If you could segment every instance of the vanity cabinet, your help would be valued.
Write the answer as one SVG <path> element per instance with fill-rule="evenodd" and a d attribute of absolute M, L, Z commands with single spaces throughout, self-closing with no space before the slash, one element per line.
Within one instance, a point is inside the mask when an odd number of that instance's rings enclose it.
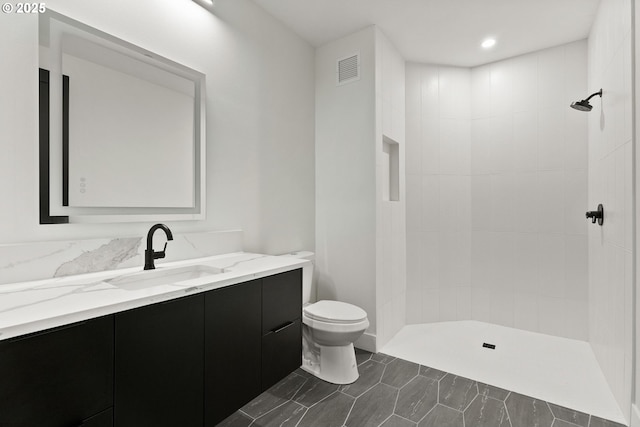
<path fill-rule="evenodd" d="M 113 369 L 114 347 L 114 316 L 110 315 L 0 342 L 0 427 L 80 427 L 111 427 L 113 423 Z"/>
<path fill-rule="evenodd" d="M 302 298 L 302 270 L 298 269 L 206 293 L 205 360 L 205 426 L 213 427 L 264 391 L 301 366 L 302 343 L 301 328 Z"/>
<path fill-rule="evenodd" d="M 115 427 L 138 427 L 143 426 L 166 427 L 201 427 L 203 423 L 204 329 L 204 294 L 198 294 L 115 314 Z"/>
<path fill-rule="evenodd" d="M 214 426 L 242 406 L 261 393 L 261 317 L 262 281 L 260 279 L 211 291 L 205 294 L 205 414 L 206 426 Z"/>
<path fill-rule="evenodd" d="M 302 269 L 292 271 L 150 305 L 21 337 L 0 341 L 0 427 L 191 427 L 214 426 L 301 365 Z"/>
<path fill-rule="evenodd" d="M 262 334 L 261 381 L 262 391 L 269 388 L 301 365 L 302 343 L 302 325 L 301 321 L 302 309 L 302 270 L 298 269 L 264 278 L 262 285 Z"/>

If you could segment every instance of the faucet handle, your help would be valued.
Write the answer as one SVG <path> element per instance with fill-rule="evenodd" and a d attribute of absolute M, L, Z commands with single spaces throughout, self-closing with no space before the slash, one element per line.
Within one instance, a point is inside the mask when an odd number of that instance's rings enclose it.
<path fill-rule="evenodd" d="M 166 254 L 167 242 L 165 242 L 164 247 L 162 251 L 158 251 L 153 253 L 153 257 L 154 259 L 158 259 L 165 258 Z"/>

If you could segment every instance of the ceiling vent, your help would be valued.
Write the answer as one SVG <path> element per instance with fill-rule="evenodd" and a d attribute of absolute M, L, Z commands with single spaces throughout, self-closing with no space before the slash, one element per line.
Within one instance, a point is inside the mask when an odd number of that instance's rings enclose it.
<path fill-rule="evenodd" d="M 360 79 L 360 57 L 359 53 L 355 53 L 337 60 L 336 70 L 337 82 L 338 86 L 356 81 Z"/>

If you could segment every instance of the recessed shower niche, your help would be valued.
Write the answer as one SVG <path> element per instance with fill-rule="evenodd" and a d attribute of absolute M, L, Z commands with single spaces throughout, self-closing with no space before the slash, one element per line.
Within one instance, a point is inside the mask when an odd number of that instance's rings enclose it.
<path fill-rule="evenodd" d="M 39 20 L 40 54 L 40 131 L 41 171 L 50 170 L 41 177 L 41 223 L 51 222 L 100 222 L 137 221 L 204 218 L 205 75 L 195 70 L 55 12 L 47 11 Z"/>
<path fill-rule="evenodd" d="M 399 176 L 399 143 L 383 134 L 383 175 L 384 179 L 383 186 L 383 200 L 388 201 L 400 201 Z"/>

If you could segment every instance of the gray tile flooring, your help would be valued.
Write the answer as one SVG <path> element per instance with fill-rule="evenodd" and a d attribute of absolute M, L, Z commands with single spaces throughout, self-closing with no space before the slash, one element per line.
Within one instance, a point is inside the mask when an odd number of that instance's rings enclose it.
<path fill-rule="evenodd" d="M 379 353 L 375 354 L 357 350 L 356 355 L 359 366 L 360 378 L 353 384 L 342 386 L 327 383 L 299 369 L 250 402 L 221 423 L 218 427 L 420 427 L 624 427 L 618 424 L 576 411 L 431 368 Z"/>

